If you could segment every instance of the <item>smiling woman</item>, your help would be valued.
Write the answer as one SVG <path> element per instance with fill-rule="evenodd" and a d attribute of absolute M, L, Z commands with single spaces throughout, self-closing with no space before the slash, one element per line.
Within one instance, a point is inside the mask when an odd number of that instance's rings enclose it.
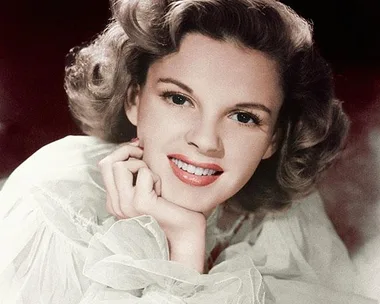
<path fill-rule="evenodd" d="M 237 46 L 229 41 L 218 41 L 203 35 L 192 33 L 183 38 L 178 52 L 156 61 L 150 66 L 145 83 L 134 89 L 134 99 L 127 102 L 125 106 L 128 118 L 137 128 L 137 134 L 144 149 L 143 159 L 151 170 L 161 177 L 162 196 L 178 205 L 197 212 L 209 213 L 217 206 L 235 195 L 248 181 L 262 159 L 270 157 L 275 151 L 277 137 L 275 127 L 283 99 L 278 70 L 276 62 L 261 52 Z M 204 176 L 194 174 L 194 165 L 201 169 L 212 169 L 218 171 L 218 175 Z M 174 158 L 184 163 L 180 169 L 173 161 L 169 164 L 173 154 L 178 156 Z M 240 155 L 250 155 L 244 158 Z"/>
<path fill-rule="evenodd" d="M 73 64 L 67 67 L 65 85 L 73 115 L 87 136 L 68 137 L 44 147 L 18 168 L 9 179 L 0 193 L 0 243 L 5 245 L 5 258 L 0 261 L 0 301 L 8 303 L 249 303 L 373 303 L 354 293 L 355 284 L 348 254 L 325 215 L 318 193 L 296 201 L 309 194 L 322 173 L 334 160 L 342 147 L 347 130 L 348 121 L 333 93 L 330 70 L 313 45 L 310 25 L 286 6 L 274 0 L 242 0 L 232 2 L 220 0 L 172 1 L 151 1 L 111 0 L 113 18 L 106 30 L 91 44 L 76 52 Z"/>

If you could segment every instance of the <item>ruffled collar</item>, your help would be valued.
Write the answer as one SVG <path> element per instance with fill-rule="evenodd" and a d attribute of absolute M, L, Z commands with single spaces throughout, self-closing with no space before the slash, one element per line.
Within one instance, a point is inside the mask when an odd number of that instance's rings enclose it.
<path fill-rule="evenodd" d="M 105 234 L 96 234 L 90 242 L 83 272 L 93 282 L 81 304 L 88 303 L 102 303 L 109 300 L 122 299 L 124 303 L 153 303 L 162 298 L 158 303 L 220 303 L 235 303 L 238 298 L 248 304 L 260 304 L 264 303 L 265 294 L 261 275 L 249 255 L 241 255 L 229 261 L 217 265 L 207 274 L 202 274 L 177 262 L 170 261 L 167 241 L 164 233 L 155 220 L 150 216 L 141 216 L 115 222 Z M 210 228 L 215 226 L 214 214 L 210 219 Z M 252 285 L 253 280 L 256 284 Z"/>

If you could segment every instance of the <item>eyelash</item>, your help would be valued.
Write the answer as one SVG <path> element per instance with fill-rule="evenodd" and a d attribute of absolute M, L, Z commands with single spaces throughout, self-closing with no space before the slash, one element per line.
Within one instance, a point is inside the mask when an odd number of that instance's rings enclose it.
<path fill-rule="evenodd" d="M 248 118 L 252 120 L 254 122 L 250 123 L 244 123 L 236 120 L 239 124 L 245 126 L 250 127 L 254 127 L 261 126 L 262 124 L 262 119 L 257 115 L 249 112 L 241 111 L 237 111 L 233 113 L 228 117 L 231 117 L 232 115 L 241 114 L 248 116 Z"/>
<path fill-rule="evenodd" d="M 165 91 L 159 96 L 161 97 L 171 105 L 175 106 L 184 107 L 186 106 L 183 103 L 182 105 L 174 103 L 172 99 L 174 96 L 178 96 L 182 98 L 187 102 L 189 102 L 192 106 L 193 104 L 189 98 L 180 93 L 172 91 Z"/>
<path fill-rule="evenodd" d="M 190 103 L 192 107 L 193 105 L 192 101 L 189 98 L 182 94 L 178 92 L 172 91 L 168 91 L 168 90 L 163 92 L 160 96 L 161 97 L 172 106 L 181 107 L 185 107 L 184 103 L 182 105 L 174 103 L 173 100 L 169 100 L 175 96 L 176 96 L 180 97 L 184 99 L 184 101 Z M 237 114 L 241 114 L 246 115 L 251 119 L 252 119 L 253 123 L 245 123 L 235 120 L 236 121 L 241 125 L 247 127 L 252 127 L 261 126 L 262 124 L 262 119 L 257 115 L 249 112 L 241 111 L 236 111 L 229 115 L 229 117 L 230 117 Z"/>

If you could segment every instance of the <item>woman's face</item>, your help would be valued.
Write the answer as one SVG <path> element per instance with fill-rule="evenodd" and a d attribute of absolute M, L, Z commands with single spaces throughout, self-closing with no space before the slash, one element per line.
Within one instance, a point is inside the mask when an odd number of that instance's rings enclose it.
<path fill-rule="evenodd" d="M 239 191 L 250 178 L 262 159 L 270 157 L 275 151 L 276 139 L 275 126 L 283 97 L 276 62 L 261 52 L 242 47 L 233 42 L 221 42 L 200 34 L 191 33 L 184 37 L 177 53 L 170 54 L 155 62 L 150 66 L 144 86 L 139 87 L 132 106 L 128 106 L 127 115 L 130 121 L 137 126 L 137 133 L 144 150 L 144 160 L 152 171 L 160 176 L 162 183 L 162 195 L 165 199 L 191 210 L 208 213 Z"/>

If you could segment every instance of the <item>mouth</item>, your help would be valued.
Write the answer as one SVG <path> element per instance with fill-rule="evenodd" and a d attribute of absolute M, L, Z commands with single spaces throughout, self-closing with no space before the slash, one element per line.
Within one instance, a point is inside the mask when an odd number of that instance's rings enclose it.
<path fill-rule="evenodd" d="M 215 164 L 203 163 L 196 163 L 189 160 L 185 157 L 181 155 L 169 155 L 168 158 L 173 172 L 178 179 L 187 184 L 193 186 L 205 186 L 209 185 L 217 180 L 223 172 L 223 169 L 219 166 Z"/>

